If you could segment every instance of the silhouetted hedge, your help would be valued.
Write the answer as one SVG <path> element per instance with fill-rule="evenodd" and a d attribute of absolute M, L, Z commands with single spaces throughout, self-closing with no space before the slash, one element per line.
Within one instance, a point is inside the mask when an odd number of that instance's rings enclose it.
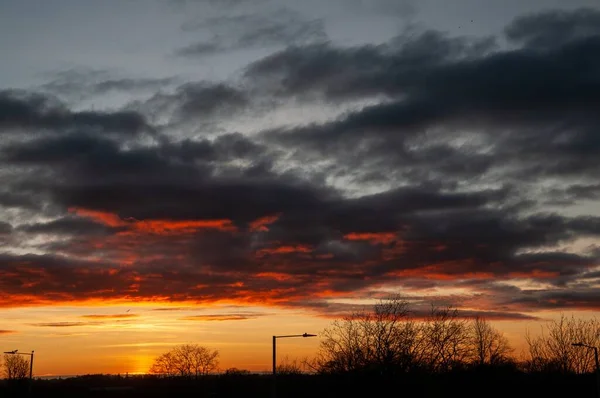
<path fill-rule="evenodd" d="M 546 398 L 557 397 L 593 397 L 595 393 L 594 374 L 583 375 L 552 373 L 526 373 L 510 367 L 500 368 L 483 367 L 466 370 L 435 374 L 415 372 L 394 376 L 387 376 L 363 373 L 331 375 L 282 375 L 277 377 L 277 398 L 310 398 L 402 396 L 421 398 L 448 396 L 475 397 L 508 397 L 513 398 L 539 396 Z M 93 398 L 98 397 L 190 397 L 225 398 L 234 397 L 263 398 L 271 396 L 272 380 L 271 375 L 243 374 L 227 375 L 210 375 L 195 380 L 146 376 L 123 377 L 100 375 L 48 380 L 34 380 L 33 397 Z M 0 386 L 0 398 L 18 398 L 27 396 L 27 382 L 9 383 L 5 381 Z"/>

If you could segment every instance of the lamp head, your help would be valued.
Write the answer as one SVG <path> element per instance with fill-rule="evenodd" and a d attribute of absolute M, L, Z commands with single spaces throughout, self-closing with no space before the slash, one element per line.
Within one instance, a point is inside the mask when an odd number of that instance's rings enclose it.
<path fill-rule="evenodd" d="M 316 337 L 316 335 L 315 334 L 311 334 L 305 333 L 301 336 L 304 337 Z"/>

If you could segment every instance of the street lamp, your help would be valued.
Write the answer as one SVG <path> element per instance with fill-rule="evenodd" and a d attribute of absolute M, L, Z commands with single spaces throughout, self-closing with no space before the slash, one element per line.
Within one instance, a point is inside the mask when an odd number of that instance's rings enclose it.
<path fill-rule="evenodd" d="M 14 351 L 10 351 L 4 352 L 4 354 L 15 355 L 25 355 L 30 356 L 30 362 L 29 383 L 29 395 L 31 395 L 32 387 L 32 380 L 33 368 L 34 352 L 32 349 L 31 353 L 21 353 L 17 351 L 19 350 L 12 350 Z"/>
<path fill-rule="evenodd" d="M 584 347 L 589 349 L 593 349 L 594 353 L 595 364 L 596 382 L 596 389 L 597 397 L 600 398 L 600 365 L 598 353 L 598 348 L 595 346 L 588 345 L 581 342 L 576 342 L 578 343 L 573 343 L 572 346 L 579 347 Z"/>
<path fill-rule="evenodd" d="M 281 335 L 277 336 L 277 335 L 272 336 L 272 373 L 273 377 L 272 382 L 272 398 L 276 398 L 276 340 L 279 338 L 287 338 L 300 337 L 305 338 L 310 337 L 314 337 L 318 336 L 314 334 L 304 333 L 305 334 L 285 335 Z"/>

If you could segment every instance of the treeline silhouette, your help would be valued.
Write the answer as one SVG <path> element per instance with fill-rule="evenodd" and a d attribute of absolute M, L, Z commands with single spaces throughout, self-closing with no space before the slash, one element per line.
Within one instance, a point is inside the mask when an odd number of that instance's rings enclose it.
<path fill-rule="evenodd" d="M 481 317 L 465 317 L 455 308 L 434 306 L 425 314 L 412 310 L 408 301 L 398 296 L 377 303 L 371 311 L 357 312 L 334 322 L 320 334 L 321 344 L 315 358 L 300 360 L 282 360 L 277 370 L 277 397 L 326 397 L 385 396 L 434 397 L 458 395 L 464 397 L 575 397 L 596 397 L 594 350 L 573 343 L 582 343 L 590 347 L 597 347 L 600 339 L 600 323 L 595 319 L 579 319 L 562 315 L 556 320 L 544 323 L 539 334 L 525 336 L 527 350 L 517 356 L 506 337 L 487 320 Z M 209 373 L 171 360 L 182 357 L 176 349 L 158 357 L 153 370 L 158 373 L 141 376 L 90 375 L 60 380 L 34 380 L 33 388 L 34 396 L 87 397 L 121 396 L 134 397 L 271 397 L 273 378 L 268 374 L 253 374 L 244 370 L 231 368 L 220 374 Z M 0 385 L 0 397 L 16 397 L 26 393 L 26 379 Z M 188 346 L 201 354 L 197 357 L 214 360 L 219 353 L 197 346 Z M 196 369 L 188 372 L 180 369 Z"/>
<path fill-rule="evenodd" d="M 509 367 L 484 367 L 452 371 L 441 373 L 429 373 L 414 371 L 392 377 L 373 374 L 293 374 L 279 375 L 277 379 L 277 398 L 383 397 L 391 396 L 420 397 L 424 398 L 454 396 L 469 397 L 591 397 L 595 396 L 594 375 L 556 372 L 525 372 Z M 152 375 L 121 377 L 110 375 L 98 375 L 82 376 L 64 379 L 34 380 L 33 397 L 62 397 L 66 398 L 85 397 L 146 397 L 150 398 L 169 397 L 199 397 L 214 398 L 255 397 L 271 397 L 272 379 L 271 375 L 249 374 L 238 375 L 220 374 L 203 376 L 199 378 L 162 378 Z M 28 396 L 25 383 L 20 386 L 3 384 L 0 388 L 0 397 L 20 398 Z"/>
<path fill-rule="evenodd" d="M 377 303 L 372 311 L 358 312 L 334 322 L 320 334 L 321 345 L 316 357 L 305 363 L 309 368 L 321 374 L 358 373 L 370 373 L 384 375 L 397 375 L 413 371 L 429 373 L 445 373 L 455 370 L 468 370 L 484 367 L 517 369 L 524 372 L 553 372 L 581 374 L 594 372 L 596 366 L 593 350 L 587 348 L 600 346 L 600 323 L 596 318 L 582 319 L 562 315 L 557 319 L 543 323 L 539 332 L 533 335 L 528 332 L 525 337 L 527 348 L 526 352 L 517 354 L 503 333 L 482 316 L 466 317 L 451 306 L 432 306 L 429 312 L 424 314 L 412 310 L 409 303 L 399 295 Z"/>

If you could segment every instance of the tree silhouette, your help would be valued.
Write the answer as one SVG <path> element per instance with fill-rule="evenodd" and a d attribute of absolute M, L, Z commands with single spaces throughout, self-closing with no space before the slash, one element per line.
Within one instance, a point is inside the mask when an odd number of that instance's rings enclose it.
<path fill-rule="evenodd" d="M 594 371 L 595 364 L 593 351 L 574 347 L 573 343 L 582 343 L 593 346 L 600 346 L 600 322 L 596 318 L 588 319 L 578 319 L 573 316 L 569 317 L 562 315 L 559 319 L 548 322 L 542 329 L 540 335 L 534 337 L 527 333 L 526 338 L 529 356 L 527 364 L 528 370 L 535 371 L 559 371 L 565 373 L 585 373 Z"/>
<path fill-rule="evenodd" d="M 173 348 L 173 349 L 157 357 L 150 369 L 150 373 L 165 376 L 196 377 L 209 374 L 218 368 L 218 362 L 219 352 L 196 344 L 184 344 Z"/>
<path fill-rule="evenodd" d="M 29 377 L 30 361 L 20 355 L 4 354 L 3 361 L 3 373 L 5 378 L 10 380 L 21 379 L 25 379 Z"/>
<path fill-rule="evenodd" d="M 341 373 L 356 372 L 389 375 L 404 373 L 414 370 L 425 370 L 433 372 L 446 372 L 457 369 L 464 369 L 473 364 L 480 365 L 500 365 L 515 363 L 510 356 L 512 350 L 506 337 L 480 316 L 470 320 L 460 316 L 459 311 L 451 306 L 441 307 L 432 305 L 430 313 L 418 321 L 412 318 L 408 302 L 400 296 L 394 296 L 376 304 L 372 311 L 357 312 L 333 323 L 320 334 L 322 341 L 315 358 L 309 365 L 316 371 L 322 373 Z"/>
<path fill-rule="evenodd" d="M 470 346 L 468 325 L 467 320 L 459 318 L 458 310 L 451 307 L 438 307 L 432 306 L 429 319 L 425 323 L 423 329 L 423 336 L 426 352 L 425 359 L 427 364 L 432 370 L 443 372 L 451 370 L 463 365 L 468 361 L 471 351 Z"/>
<path fill-rule="evenodd" d="M 473 350 L 474 362 L 479 365 L 498 365 L 507 363 L 510 359 L 510 355 L 513 350 L 510 345 L 507 338 L 499 331 L 492 326 L 488 321 L 481 317 L 475 317 L 470 326 L 470 344 Z"/>
<path fill-rule="evenodd" d="M 389 373 L 399 369 L 406 370 L 413 364 L 418 350 L 419 340 L 419 329 L 415 322 L 409 319 L 408 302 L 398 295 L 377 303 L 372 312 L 357 312 L 334 322 L 320 334 L 322 338 L 320 348 L 312 366 L 321 372 L 328 373 L 353 372 L 358 371 L 373 371 L 381 373 Z"/>

